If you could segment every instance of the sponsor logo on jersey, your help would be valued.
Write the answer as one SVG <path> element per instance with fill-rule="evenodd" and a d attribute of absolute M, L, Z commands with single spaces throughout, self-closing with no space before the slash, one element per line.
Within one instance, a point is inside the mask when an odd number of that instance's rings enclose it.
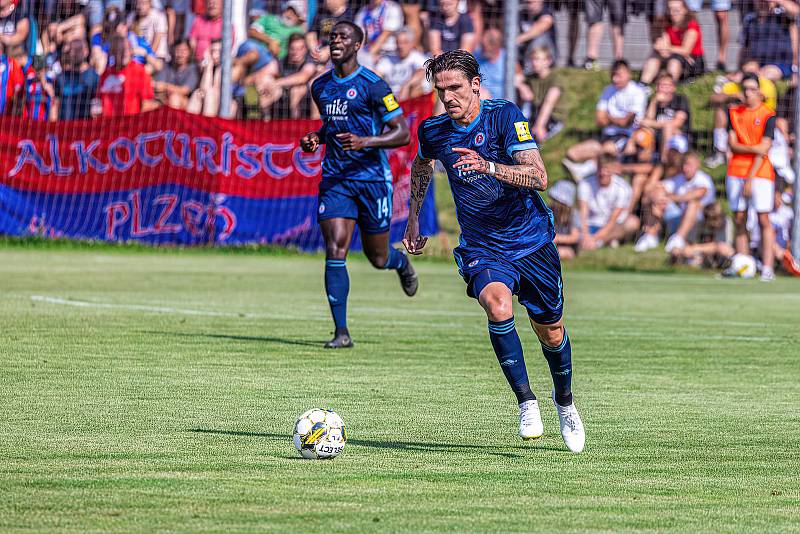
<path fill-rule="evenodd" d="M 474 140 L 474 144 L 477 148 L 481 146 L 485 143 L 486 139 L 486 135 L 482 132 L 480 132 L 475 135 Z"/>
<path fill-rule="evenodd" d="M 529 126 L 527 121 L 514 122 L 514 124 L 519 142 L 520 141 L 530 141 L 533 139 L 529 129 Z"/>
<path fill-rule="evenodd" d="M 332 120 L 347 120 L 348 110 L 348 101 L 338 98 L 325 105 L 325 115 Z"/>
<path fill-rule="evenodd" d="M 399 105 L 393 93 L 391 93 L 383 97 L 383 101 L 387 110 L 391 112 L 392 111 L 399 108 Z"/>
<path fill-rule="evenodd" d="M 346 96 L 347 98 L 351 100 L 355 98 L 357 95 L 357 91 L 355 88 L 351 88 L 347 91 Z"/>

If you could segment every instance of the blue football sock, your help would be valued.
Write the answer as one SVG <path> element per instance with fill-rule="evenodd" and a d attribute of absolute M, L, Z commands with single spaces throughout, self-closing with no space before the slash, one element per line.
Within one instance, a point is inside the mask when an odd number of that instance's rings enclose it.
<path fill-rule="evenodd" d="M 507 320 L 499 322 L 488 321 L 488 326 L 491 342 L 506 379 L 517 397 L 518 403 L 536 399 L 530 388 L 524 359 L 522 346 L 515 326 L 514 317 Z"/>
<path fill-rule="evenodd" d="M 347 328 L 346 319 L 346 313 L 347 301 L 349 290 L 349 277 L 345 260 L 327 259 L 325 265 L 325 286 L 331 311 L 337 332 Z"/>
<path fill-rule="evenodd" d="M 387 269 L 402 270 L 407 266 L 408 262 L 407 256 L 399 250 L 394 248 L 390 248 L 387 260 L 384 268 Z"/>
<path fill-rule="evenodd" d="M 571 345 L 566 330 L 564 330 L 564 337 L 562 343 L 557 347 L 551 347 L 541 343 L 543 354 L 548 363 L 553 381 L 556 401 L 560 406 L 567 406 L 572 404 L 571 381 L 572 374 L 571 351 Z"/>

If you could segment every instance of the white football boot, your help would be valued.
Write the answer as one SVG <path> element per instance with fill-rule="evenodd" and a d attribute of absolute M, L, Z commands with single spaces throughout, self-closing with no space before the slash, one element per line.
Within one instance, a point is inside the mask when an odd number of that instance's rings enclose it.
<path fill-rule="evenodd" d="M 519 433 L 523 440 L 529 440 L 541 437 L 543 433 L 543 424 L 541 418 L 538 400 L 523 401 L 519 406 L 520 412 L 520 418 Z"/>
<path fill-rule="evenodd" d="M 585 433 L 583 424 L 574 403 L 568 406 L 560 406 L 555 399 L 554 390 L 551 394 L 558 414 L 562 436 L 567 447 L 574 453 L 580 453 L 584 449 L 585 441 Z"/>

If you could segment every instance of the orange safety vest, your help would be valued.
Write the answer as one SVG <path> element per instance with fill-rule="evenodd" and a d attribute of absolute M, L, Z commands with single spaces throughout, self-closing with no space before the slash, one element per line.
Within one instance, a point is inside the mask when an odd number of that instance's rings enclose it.
<path fill-rule="evenodd" d="M 776 114 L 763 104 L 755 109 L 749 109 L 745 105 L 730 109 L 730 117 L 733 129 L 740 143 L 749 146 L 755 146 L 762 140 L 768 119 Z M 728 164 L 728 176 L 745 179 L 748 175 L 757 155 L 751 154 L 740 154 L 734 153 Z M 775 177 L 775 170 L 766 155 L 753 177 L 765 178 L 773 181 Z"/>

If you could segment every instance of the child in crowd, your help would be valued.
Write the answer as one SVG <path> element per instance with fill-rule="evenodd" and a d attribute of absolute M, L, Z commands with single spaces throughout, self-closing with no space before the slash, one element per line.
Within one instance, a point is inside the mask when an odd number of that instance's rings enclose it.
<path fill-rule="evenodd" d="M 562 179 L 554 184 L 547 192 L 550 200 L 550 208 L 553 214 L 554 223 L 556 234 L 554 241 L 558 249 L 559 254 L 562 259 L 571 259 L 576 256 L 580 242 L 580 219 L 578 211 L 574 209 L 577 189 L 575 183 L 567 179 Z"/>

